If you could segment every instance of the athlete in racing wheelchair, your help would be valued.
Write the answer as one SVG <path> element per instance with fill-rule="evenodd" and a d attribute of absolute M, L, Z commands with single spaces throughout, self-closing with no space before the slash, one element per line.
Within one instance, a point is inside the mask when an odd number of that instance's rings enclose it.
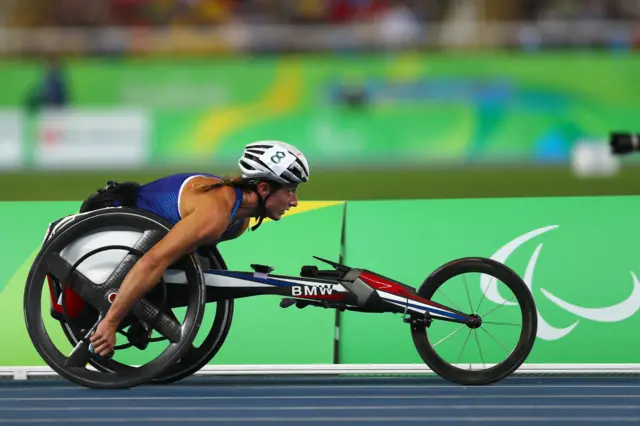
<path fill-rule="evenodd" d="M 297 205 L 297 186 L 309 180 L 309 166 L 303 155 L 291 145 L 275 141 L 262 141 L 247 145 L 239 162 L 241 177 L 226 179 L 210 174 L 176 174 L 145 184 L 111 182 L 84 201 L 80 212 L 51 223 L 27 276 L 24 297 L 25 322 L 33 346 L 52 369 L 69 380 L 90 388 L 125 388 L 147 383 L 171 383 L 189 376 L 210 362 L 224 343 L 232 321 L 235 298 L 275 294 L 303 305 L 360 312 L 400 314 L 403 322 L 408 324 L 416 351 L 431 370 L 447 380 L 464 385 L 491 384 L 512 374 L 529 356 L 536 337 L 537 321 L 535 300 L 523 279 L 507 266 L 492 259 L 476 256 L 453 259 L 433 270 L 417 289 L 365 268 L 356 268 L 313 256 L 335 268 L 327 271 L 304 265 L 298 277 L 271 274 L 273 267 L 251 264 L 253 271 L 229 271 L 215 246 L 220 241 L 236 238 L 247 230 L 250 218 L 258 218 L 254 231 L 266 217 L 277 221 L 288 209 Z M 485 313 L 479 311 L 485 294 L 474 309 L 464 280 L 469 310 L 431 300 L 444 284 L 457 287 L 456 278 L 468 274 L 486 274 L 502 284 L 510 291 L 508 320 L 493 321 L 493 312 L 505 305 L 487 307 Z M 489 325 L 514 330 L 515 348 L 484 353 L 477 342 L 481 363 L 474 366 L 445 360 L 434 348 L 463 329 L 466 333 L 465 345 L 473 333 L 475 337 Z M 51 316 L 57 320 L 73 350 L 61 350 L 46 329 L 46 318 L 42 314 L 42 291 L 46 282 L 49 288 Z M 132 358 L 108 355 L 135 345 L 143 353 L 149 342 L 169 341 L 168 347 L 149 362 L 133 362 Z M 205 308 L 215 308 L 214 318 L 204 340 L 197 347 L 193 342 L 202 324 Z M 441 339 L 431 324 L 452 324 L 458 329 Z M 130 343 L 115 345 L 115 332 L 124 335 Z M 175 314 L 185 307 L 183 321 Z M 154 330 L 162 337 L 150 338 Z"/>
<path fill-rule="evenodd" d="M 96 208 L 110 206 L 132 206 L 157 214 L 174 225 L 167 235 L 142 256 L 124 278 L 116 297 L 106 315 L 98 325 L 90 339 L 93 350 L 98 356 L 108 356 L 113 352 L 116 341 L 116 331 L 137 301 L 151 290 L 160 280 L 167 267 L 188 253 L 192 253 L 203 247 L 239 237 L 248 227 L 250 218 L 257 218 L 258 222 L 251 230 L 256 230 L 264 218 L 278 220 L 292 207 L 297 207 L 297 186 L 309 180 L 309 165 L 304 155 L 292 145 L 278 141 L 260 141 L 247 144 L 238 163 L 241 171 L 241 177 L 226 179 L 210 174 L 174 174 L 143 185 L 129 182 L 120 184 L 111 183 L 85 201 L 80 211 L 88 211 Z"/>

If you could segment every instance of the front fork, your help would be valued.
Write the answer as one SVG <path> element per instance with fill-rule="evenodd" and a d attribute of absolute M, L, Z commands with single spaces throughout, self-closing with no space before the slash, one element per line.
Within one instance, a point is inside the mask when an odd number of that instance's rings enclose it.
<path fill-rule="evenodd" d="M 420 297 L 416 294 L 414 289 L 406 286 L 404 288 L 407 292 L 404 296 L 400 297 L 388 292 L 373 289 L 372 294 L 368 297 L 366 305 L 360 306 L 363 311 L 378 312 L 389 312 L 402 314 L 403 322 L 418 326 L 424 326 L 429 327 L 433 320 L 440 320 L 467 325 L 471 328 L 478 328 L 483 323 L 478 315 L 470 315 Z"/>

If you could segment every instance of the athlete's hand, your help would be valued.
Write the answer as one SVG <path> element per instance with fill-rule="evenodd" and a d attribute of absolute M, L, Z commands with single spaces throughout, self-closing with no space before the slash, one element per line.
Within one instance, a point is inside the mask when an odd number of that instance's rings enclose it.
<path fill-rule="evenodd" d="M 102 357 L 107 357 L 113 353 L 116 341 L 116 331 L 118 327 L 103 319 L 98 325 L 94 333 L 90 338 L 90 341 L 96 354 Z"/>

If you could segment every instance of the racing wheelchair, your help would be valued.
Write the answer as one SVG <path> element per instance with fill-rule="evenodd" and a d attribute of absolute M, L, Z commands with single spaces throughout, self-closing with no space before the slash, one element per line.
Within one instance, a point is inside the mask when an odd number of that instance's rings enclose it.
<path fill-rule="evenodd" d="M 63 217 L 49 225 L 41 248 L 34 261 L 27 277 L 24 298 L 25 321 L 30 338 L 40 356 L 56 373 L 77 384 L 92 388 L 128 388 L 144 384 L 162 384 L 175 382 L 193 374 L 209 363 L 224 344 L 232 322 L 235 299 L 263 295 L 283 296 L 281 307 L 295 305 L 299 308 L 310 306 L 359 312 L 400 314 L 409 327 L 415 349 L 429 368 L 444 379 L 463 385 L 486 385 L 503 379 L 518 369 L 531 352 L 537 332 L 537 314 L 535 302 L 525 282 L 508 267 L 491 259 L 479 257 L 460 258 L 446 263 L 431 273 L 417 290 L 373 271 L 350 266 L 313 256 L 319 261 L 330 265 L 332 269 L 322 270 L 312 265 L 302 266 L 299 278 L 274 274 L 272 266 L 252 264 L 252 271 L 229 271 L 217 247 L 204 247 L 184 257 L 167 269 L 159 283 L 135 305 L 117 332 L 126 337 L 126 343 L 116 345 L 116 351 L 134 347 L 141 352 L 148 352 L 156 342 L 167 341 L 166 349 L 152 351 L 152 359 L 147 362 L 116 360 L 115 356 L 104 358 L 92 354 L 89 338 L 115 298 L 120 284 L 135 262 L 171 229 L 170 223 L 151 213 L 127 205 L 86 208 L 79 213 Z M 520 327 L 514 347 L 501 362 L 483 364 L 483 368 L 475 371 L 445 360 L 434 350 L 438 343 L 428 331 L 433 322 L 441 321 L 455 324 L 458 328 L 452 335 L 462 330 L 478 331 L 491 322 L 477 313 L 435 302 L 431 299 L 441 287 L 455 277 L 470 272 L 480 273 L 505 284 L 514 296 L 506 303 L 521 308 L 515 316 L 522 321 Z M 62 330 L 72 349 L 64 352 L 53 340 L 44 324 L 53 317 Z M 203 329 L 207 335 L 197 347 L 194 342 L 202 325 L 205 309 L 212 306 L 216 309 L 211 326 Z M 48 311 L 41 298 L 48 285 Z M 490 284 L 485 284 L 484 294 L 491 291 Z"/>

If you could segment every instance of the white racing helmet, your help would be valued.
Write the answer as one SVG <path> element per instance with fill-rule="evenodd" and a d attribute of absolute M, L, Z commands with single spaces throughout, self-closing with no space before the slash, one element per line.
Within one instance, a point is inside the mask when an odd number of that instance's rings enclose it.
<path fill-rule="evenodd" d="M 258 141 L 246 145 L 243 154 L 238 162 L 243 177 L 253 179 L 264 179 L 286 184 L 300 184 L 308 181 L 310 176 L 308 163 L 305 157 L 298 149 L 291 145 L 280 141 Z"/>

